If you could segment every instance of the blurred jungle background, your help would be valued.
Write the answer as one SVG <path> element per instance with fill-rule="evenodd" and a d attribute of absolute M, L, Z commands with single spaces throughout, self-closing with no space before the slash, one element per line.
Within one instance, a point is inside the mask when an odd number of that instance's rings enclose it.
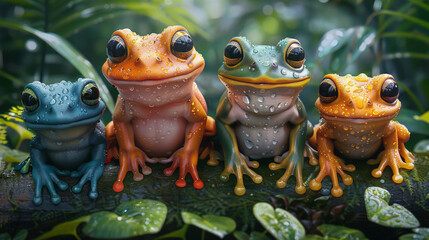
<path fill-rule="evenodd" d="M 305 104 L 311 123 L 316 124 L 320 118 L 313 104 L 318 96 L 318 87 L 325 74 L 332 73 L 357 75 L 363 72 L 369 76 L 385 73 L 393 74 L 400 87 L 400 97 L 402 108 L 396 120 L 407 126 L 412 134 L 407 146 L 411 150 L 429 152 L 429 51 L 429 0 L 289 0 L 280 1 L 270 0 L 151 0 L 97 0 L 93 1 L 73 0 L 0 0 L 0 113 L 8 113 L 0 116 L 0 157 L 4 162 L 11 163 L 24 160 L 28 155 L 28 141 L 33 135 L 15 117 L 20 110 L 12 107 L 21 105 L 21 92 L 26 84 L 36 80 L 46 83 L 58 82 L 62 80 L 73 81 L 80 77 L 92 78 L 101 86 L 102 96 L 108 107 L 103 117 L 105 123 L 110 121 L 118 92 L 102 77 L 101 66 L 106 60 L 106 44 L 116 29 L 129 28 L 140 35 L 159 33 L 168 25 L 181 25 L 187 28 L 193 39 L 196 50 L 202 54 L 206 62 L 205 70 L 196 80 L 208 103 L 210 116 L 214 116 L 220 95 L 225 89 L 217 77 L 217 70 L 223 63 L 224 47 L 233 36 L 245 36 L 254 44 L 274 45 L 284 37 L 298 38 L 306 53 L 306 65 L 312 73 L 312 79 L 300 95 Z M 143 191 L 138 193 L 146 198 L 159 199 L 159 191 L 170 191 L 170 187 L 153 190 L 152 194 Z M 130 189 L 139 189 L 140 185 L 130 181 Z M 204 170 L 214 178 L 219 179 L 212 170 Z M 237 203 L 236 208 L 247 207 L 238 201 L 229 203 Z M 112 192 L 110 182 L 106 181 L 105 188 Z M 147 181 L 159 181 L 159 178 L 147 178 Z M 191 197 L 193 188 L 185 188 Z M 118 201 L 118 195 L 107 195 Z M 266 182 L 267 190 L 273 184 Z M 0 165 L 0 177 L 4 166 Z M 246 210 L 236 214 L 247 214 Z M 155 183 L 146 186 L 159 186 Z M 254 187 L 256 193 L 261 191 Z M 205 188 L 209 193 L 211 188 Z"/>
<path fill-rule="evenodd" d="M 404 105 L 399 119 L 417 135 L 429 135 L 429 127 L 416 119 L 429 109 L 429 2 L 425 0 L 373 0 L 265 1 L 249 0 L 245 1 L 209 0 L 198 1 L 188 0 L 159 0 L 147 1 L 125 0 L 89 1 L 73 0 L 1 0 L 0 5 L 1 18 L 0 23 L 0 112 L 5 113 L 13 106 L 20 105 L 21 91 L 26 84 L 36 80 L 46 83 L 57 82 L 61 80 L 73 81 L 82 76 L 89 77 L 106 86 L 103 97 L 109 108 L 102 119 L 109 121 L 118 92 L 102 76 L 101 67 L 106 59 L 106 44 L 114 30 L 128 27 L 140 35 L 161 32 L 165 26 L 178 24 L 185 26 L 193 37 L 195 48 L 205 57 L 206 67 L 197 80 L 208 102 L 210 114 L 214 115 L 219 97 L 224 89 L 217 76 L 217 70 L 223 62 L 223 50 L 230 38 L 240 35 L 245 36 L 254 44 L 274 45 L 284 37 L 293 37 L 300 41 L 306 52 L 306 64 L 312 74 L 312 79 L 301 95 L 312 122 L 316 123 L 319 117 L 314 105 L 318 92 L 318 85 L 325 74 L 332 73 L 357 75 L 362 72 L 370 76 L 382 73 L 391 73 L 400 85 L 400 99 Z M 414 143 L 423 137 L 416 136 Z"/>

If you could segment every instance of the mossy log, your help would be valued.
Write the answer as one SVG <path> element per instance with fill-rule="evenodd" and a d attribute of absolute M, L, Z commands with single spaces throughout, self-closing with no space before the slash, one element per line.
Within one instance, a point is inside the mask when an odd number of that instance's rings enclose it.
<path fill-rule="evenodd" d="M 393 195 L 389 204 L 398 203 L 410 210 L 418 219 L 423 227 L 429 227 L 429 156 L 418 155 L 413 171 L 401 170 L 405 180 L 400 184 L 393 183 L 391 170 L 386 169 L 381 179 L 374 179 L 369 172 L 376 166 L 369 166 L 364 163 L 355 163 L 357 170 L 350 174 L 354 180 L 351 186 L 340 185 L 344 190 L 344 195 L 339 198 L 330 197 L 331 182 L 329 178 L 324 179 L 322 191 L 314 192 L 308 188 L 304 195 L 299 195 L 294 192 L 295 180 L 292 176 L 285 188 L 281 189 L 276 187 L 275 183 L 285 170 L 270 171 L 267 166 L 270 161 L 261 161 L 260 167 L 256 171 L 264 177 L 263 183 L 254 184 L 249 178 L 245 177 L 246 194 L 242 196 L 234 195 L 235 178 L 232 174 L 228 183 L 221 182 L 219 176 L 223 169 L 223 162 L 214 167 L 206 165 L 204 160 L 200 161 L 198 168 L 205 187 L 199 190 L 193 188 L 191 178 L 187 177 L 188 185 L 184 188 L 176 188 L 175 181 L 178 175 L 177 171 L 172 177 L 165 176 L 162 170 L 168 166 L 160 164 L 152 165 L 153 173 L 139 182 L 133 182 L 131 172 L 126 176 L 124 192 L 116 193 L 112 189 L 119 167 L 116 163 L 107 164 L 103 175 L 99 182 L 99 198 L 95 201 L 90 200 L 88 196 L 89 188 L 88 183 L 80 194 L 73 194 L 70 189 L 59 193 L 62 199 L 59 205 L 52 205 L 48 191 L 44 189 L 44 198 L 42 206 L 35 206 L 32 202 L 34 184 L 31 174 L 22 175 L 18 172 L 7 175 L 3 173 L 0 179 L 0 232 L 8 232 L 12 235 L 22 229 L 29 229 L 30 235 L 37 236 L 62 222 L 102 210 L 112 210 L 122 202 L 138 199 L 152 199 L 164 202 L 168 208 L 167 222 L 162 231 L 167 232 L 177 229 L 182 223 L 179 211 L 187 211 L 198 214 L 212 214 L 232 217 L 237 221 L 238 229 L 248 232 L 262 229 L 253 216 L 252 208 L 255 203 L 264 201 L 286 209 L 297 215 L 307 228 L 307 233 L 314 233 L 317 225 L 323 223 L 331 223 L 344 225 L 362 230 L 369 238 L 392 239 L 410 230 L 386 228 L 370 222 L 366 219 L 364 200 L 364 192 L 367 187 L 372 186 L 384 187 Z M 309 181 L 317 175 L 318 168 L 306 164 L 304 170 L 307 187 Z M 71 187 L 79 179 L 63 178 Z"/>

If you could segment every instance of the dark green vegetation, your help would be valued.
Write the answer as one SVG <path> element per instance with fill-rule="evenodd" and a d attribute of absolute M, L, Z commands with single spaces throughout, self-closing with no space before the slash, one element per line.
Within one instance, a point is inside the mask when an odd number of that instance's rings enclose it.
<path fill-rule="evenodd" d="M 223 61 L 223 50 L 230 38 L 239 35 L 247 36 L 253 43 L 272 45 L 287 36 L 299 39 L 306 52 L 306 64 L 312 73 L 312 79 L 301 95 L 312 123 L 316 123 L 319 117 L 314 105 L 318 86 L 325 73 L 332 73 L 357 75 L 362 72 L 370 76 L 380 73 L 391 73 L 400 85 L 400 99 L 404 105 L 396 120 L 407 126 L 412 134 L 406 147 L 421 152 L 429 151 L 429 142 L 419 142 L 429 137 L 429 115 L 423 115 L 429 108 L 429 3 L 424 0 L 392 0 L 358 1 L 354 0 L 310 1 L 229 1 L 225 0 L 205 1 L 154 0 L 150 1 L 124 0 L 90 1 L 72 0 L 0 0 L 0 113 L 6 112 L 13 106 L 19 105 L 21 92 L 25 84 L 37 80 L 47 83 L 76 79 L 82 76 L 93 78 L 101 86 L 105 85 L 103 98 L 111 111 L 118 92 L 101 76 L 101 65 L 106 60 L 105 47 L 112 32 L 120 28 L 130 28 L 141 35 L 153 32 L 160 33 L 165 26 L 177 24 L 185 26 L 193 37 L 196 50 L 203 54 L 206 61 L 205 69 L 197 81 L 208 102 L 210 113 L 213 117 L 220 94 L 225 90 L 217 77 L 217 70 Z M 277 208 L 283 208 L 295 214 L 305 227 L 307 234 L 318 233 L 317 225 L 329 223 L 363 230 L 367 237 L 391 236 L 395 238 L 410 230 L 388 228 L 367 222 L 362 198 L 366 187 L 375 185 L 387 188 L 392 195 L 391 202 L 399 203 L 416 215 L 423 227 L 428 227 L 428 153 L 419 153 L 415 171 L 401 173 L 408 174 L 403 184 L 392 184 L 389 174 L 383 176 L 384 183 L 379 179 L 373 179 L 368 175 L 373 167 L 363 164 L 357 165 L 358 171 L 353 174 L 354 184 L 345 188 L 344 198 L 334 199 L 328 196 L 310 191 L 304 197 L 294 194 L 292 178 L 286 189 L 277 189 L 274 184 L 279 175 L 268 170 L 264 162 L 257 171 L 265 178 L 259 186 L 246 179 L 247 194 L 241 198 L 233 195 L 234 180 L 221 184 L 219 177 L 222 167 L 207 167 L 203 161 L 198 165 L 206 185 L 203 190 L 196 190 L 189 186 L 181 190 L 174 185 L 174 177 L 165 177 L 162 173 L 163 166 L 155 166 L 153 174 L 140 182 L 133 182 L 130 176 L 126 181 L 129 185 L 124 193 L 114 193 L 111 188 L 117 172 L 117 166 L 111 166 L 102 179 L 100 185 L 100 199 L 95 203 L 86 198 L 87 189 L 77 196 L 69 192 L 61 193 L 65 202 L 58 206 L 52 206 L 46 198 L 42 207 L 35 209 L 31 202 L 33 190 L 31 175 L 22 176 L 4 170 L 0 175 L 0 232 L 9 232 L 13 236 L 23 236 L 19 229 L 28 229 L 30 236 L 38 236 L 59 223 L 102 210 L 112 211 L 122 202 L 138 199 L 152 199 L 164 202 L 169 210 L 166 223 L 161 231 L 165 233 L 176 230 L 183 225 L 180 210 L 202 215 L 209 214 L 230 217 L 237 222 L 236 230 L 245 231 L 247 235 L 256 236 L 265 229 L 254 219 L 252 212 L 253 205 L 258 202 L 268 202 Z M 8 117 L 1 117 L 0 122 L 0 147 L 1 169 L 13 167 L 13 162 L 25 159 L 30 133 Z M 313 167 L 307 165 L 304 177 L 312 178 L 316 172 Z M 201 234 L 200 229 L 189 226 L 191 233 Z M 103 118 L 107 123 L 112 117 L 107 110 Z M 416 230 L 416 235 L 428 234 L 423 230 Z M 427 116 L 420 119 L 427 121 L 416 120 L 416 116 Z"/>

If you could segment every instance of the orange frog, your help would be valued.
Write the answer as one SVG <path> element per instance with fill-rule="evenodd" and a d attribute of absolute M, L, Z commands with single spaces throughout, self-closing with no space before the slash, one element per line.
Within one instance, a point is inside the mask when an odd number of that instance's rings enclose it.
<path fill-rule="evenodd" d="M 120 94 L 118 98 L 113 116 L 113 121 L 106 126 L 106 135 L 109 142 L 108 157 L 119 157 L 120 167 L 117 179 L 113 187 L 114 191 L 119 192 L 124 189 L 123 180 L 128 171 L 132 171 L 134 181 L 141 181 L 144 175 L 149 175 L 153 171 L 145 163 L 165 163 L 172 162 L 171 166 L 163 171 L 165 175 L 171 176 L 178 166 L 180 170 L 179 178 L 176 182 L 177 186 L 182 187 L 186 186 L 185 177 L 189 172 L 194 180 L 194 188 L 201 189 L 204 185 L 198 176 L 197 167 L 199 147 L 204 135 L 213 135 L 215 130 L 214 120 L 207 116 L 207 105 L 202 95 L 194 81 L 204 68 L 204 59 L 194 48 L 192 39 L 186 29 L 180 26 L 172 26 L 167 28 L 160 34 L 152 34 L 141 37 L 129 29 L 115 30 L 107 44 L 107 52 L 108 58 L 102 68 L 102 72 L 109 82 L 117 88 Z M 143 169 L 141 174 L 139 168 Z"/>
<path fill-rule="evenodd" d="M 408 141 L 410 134 L 405 126 L 392 120 L 399 112 L 401 104 L 398 99 L 399 91 L 398 86 L 391 75 L 384 74 L 371 78 L 363 74 L 354 77 L 350 75 L 342 76 L 330 74 L 325 76 L 319 87 L 319 96 L 315 105 L 323 119 L 319 125 L 315 127 L 315 132 L 309 143 L 319 151 L 319 159 L 320 171 L 317 177 L 310 182 L 310 189 L 315 190 L 320 190 L 322 181 L 327 175 L 331 176 L 333 187 L 331 192 L 334 197 L 342 196 L 343 192 L 338 182 L 337 173 L 341 176 L 345 185 L 350 185 L 353 181 L 352 177 L 343 171 L 355 171 L 355 165 L 346 165 L 340 157 L 352 160 L 365 160 L 377 155 L 376 159 L 369 160 L 368 163 L 373 164 L 379 163 L 378 167 L 372 171 L 372 176 L 380 178 L 386 166 L 390 166 L 393 172 L 392 180 L 396 183 L 400 183 L 404 180 L 399 172 L 399 168 L 413 169 L 414 156 L 405 148 L 404 143 Z M 404 157 L 405 163 L 400 157 Z"/>

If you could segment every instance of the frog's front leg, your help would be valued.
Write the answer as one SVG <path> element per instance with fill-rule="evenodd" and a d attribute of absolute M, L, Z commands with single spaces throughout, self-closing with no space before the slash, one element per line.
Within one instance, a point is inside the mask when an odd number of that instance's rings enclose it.
<path fill-rule="evenodd" d="M 92 199 L 96 199 L 98 196 L 97 187 L 97 183 L 99 179 L 103 173 L 104 169 L 104 159 L 105 161 L 107 143 L 103 133 L 97 129 L 96 129 L 94 134 L 91 137 L 91 161 L 85 163 L 79 166 L 77 170 L 71 173 L 71 177 L 78 177 L 82 176 L 80 180 L 77 184 L 72 187 L 72 191 L 75 193 L 79 193 L 86 182 L 90 181 L 91 191 L 90 189 L 89 197 Z"/>
<path fill-rule="evenodd" d="M 377 160 L 380 161 L 380 165 L 372 171 L 372 175 L 377 178 L 380 178 L 386 166 L 390 166 L 392 170 L 393 174 L 392 179 L 395 183 L 400 183 L 404 180 L 402 176 L 399 172 L 399 169 L 402 168 L 410 170 L 414 168 L 414 156 L 404 147 L 404 142 L 408 141 L 410 134 L 406 127 L 396 122 L 392 121 L 389 126 L 388 132 L 392 132 L 384 137 L 383 138 L 384 150 L 378 155 Z M 401 158 L 401 155 L 405 159 L 405 163 Z"/>
<path fill-rule="evenodd" d="M 186 119 L 189 121 L 185 131 L 185 141 L 184 146 L 178 150 L 168 159 L 172 161 L 172 165 L 164 170 L 164 174 L 168 176 L 172 175 L 177 167 L 180 167 L 179 178 L 176 182 L 176 186 L 185 188 L 186 184 L 185 178 L 188 172 L 190 173 L 194 181 L 194 188 L 200 189 L 205 185 L 200 179 L 197 170 L 199 148 L 204 135 L 207 118 L 206 112 L 199 100 L 194 95 L 190 101 Z"/>
<path fill-rule="evenodd" d="M 64 191 L 68 188 L 68 184 L 65 182 L 59 179 L 57 175 L 68 175 L 71 173 L 68 171 L 62 171 L 53 166 L 46 163 L 47 162 L 46 149 L 44 149 L 38 137 L 32 139 L 30 146 L 30 156 L 32 163 L 32 173 L 35 184 L 35 189 L 34 193 L 33 202 L 36 205 L 41 205 L 43 200 L 42 196 L 42 192 L 43 186 L 46 186 L 51 196 L 51 202 L 54 204 L 60 204 L 61 198 L 57 193 L 54 186 L 54 182 L 58 186 L 60 190 Z"/>
<path fill-rule="evenodd" d="M 319 160 L 320 170 L 318 176 L 310 182 L 309 186 L 312 190 L 317 191 L 321 189 L 322 185 L 321 182 L 328 174 L 331 178 L 333 187 L 331 190 L 331 194 L 335 197 L 339 197 L 343 195 L 343 191 L 339 185 L 337 173 L 341 176 L 345 185 L 352 185 L 353 181 L 352 177 L 344 172 L 343 169 L 347 171 L 352 172 L 355 170 L 355 166 L 350 164 L 351 165 L 345 165 L 344 161 L 338 157 L 334 155 L 334 145 L 331 139 L 328 138 L 327 133 L 321 129 L 317 133 L 317 143 L 319 155 Z"/>
<path fill-rule="evenodd" d="M 120 192 L 124 189 L 123 181 L 128 171 L 133 171 L 133 181 L 141 181 L 143 178 L 143 174 L 148 176 L 152 172 L 151 168 L 144 163 L 150 159 L 146 154 L 135 145 L 134 135 L 133 128 L 131 124 L 132 116 L 129 116 L 125 108 L 125 102 L 123 98 L 119 97 L 116 105 L 113 120 L 116 138 L 119 145 L 119 155 L 120 169 L 118 175 L 117 180 L 114 184 L 113 188 L 115 192 Z M 142 173 L 139 172 L 139 165 L 142 169 Z"/>
<path fill-rule="evenodd" d="M 289 141 L 289 151 L 282 156 L 275 157 L 275 161 L 282 159 L 279 164 L 273 162 L 268 165 L 271 170 L 276 170 L 284 168 L 286 170 L 282 177 L 279 178 L 276 183 L 277 187 L 281 188 L 285 187 L 290 176 L 294 174 L 295 169 L 296 181 L 296 185 L 295 189 L 296 193 L 300 194 L 304 194 L 306 191 L 302 178 L 302 169 L 304 162 L 304 156 L 303 156 L 306 138 L 307 136 L 306 132 L 307 130 L 307 122 L 305 119 L 301 123 L 293 127 L 290 132 Z"/>

